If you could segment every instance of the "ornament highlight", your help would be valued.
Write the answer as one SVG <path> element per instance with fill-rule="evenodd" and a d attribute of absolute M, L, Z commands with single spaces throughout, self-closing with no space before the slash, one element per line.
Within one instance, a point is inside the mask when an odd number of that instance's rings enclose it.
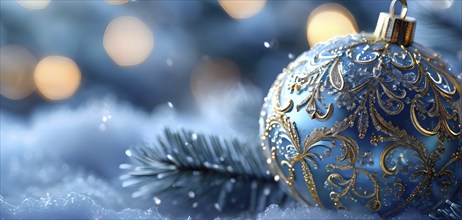
<path fill-rule="evenodd" d="M 260 121 L 260 131 L 263 150 L 275 179 L 279 180 L 287 191 L 304 204 L 339 210 L 364 207 L 383 216 L 393 216 L 409 208 L 417 209 L 425 213 L 433 210 L 453 196 L 462 185 L 462 137 L 461 133 L 462 97 L 461 83 L 457 81 L 455 73 L 438 54 L 425 47 L 413 42 L 416 19 L 406 17 L 407 5 L 405 0 L 401 0 L 403 9 L 400 15 L 394 15 L 395 0 L 391 5 L 389 14 L 381 13 L 375 34 L 363 33 L 338 37 L 317 45 L 301 55 L 284 69 L 271 87 L 262 109 Z"/>

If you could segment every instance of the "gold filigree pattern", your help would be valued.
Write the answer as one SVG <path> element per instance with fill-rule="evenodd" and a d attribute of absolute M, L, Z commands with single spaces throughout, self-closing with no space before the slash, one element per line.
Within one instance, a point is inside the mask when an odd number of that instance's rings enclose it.
<path fill-rule="evenodd" d="M 273 117 L 268 120 L 267 126 L 267 130 L 269 131 L 277 125 L 281 126 L 281 130 L 284 133 L 275 135 L 275 138 L 279 138 L 286 139 L 289 143 L 284 147 L 289 148 L 293 147 L 295 151 L 292 157 L 287 160 L 281 160 L 281 166 L 286 166 L 289 174 L 288 177 L 281 175 L 282 179 L 289 187 L 292 192 L 296 191 L 293 186 L 294 174 L 294 168 L 293 168 L 296 163 L 301 163 L 302 168 L 304 172 L 304 179 L 308 189 L 315 203 L 322 206 L 321 200 L 319 198 L 311 171 L 306 161 L 307 159 L 315 165 L 313 166 L 317 166 L 315 159 L 321 159 L 319 155 L 311 153 L 306 150 L 302 151 L 299 144 L 300 143 L 297 129 L 294 122 L 290 122 L 288 117 L 282 116 L 280 117 Z M 274 146 L 271 150 L 272 152 L 272 157 L 273 161 L 278 161 L 277 154 L 277 150 Z M 277 168 L 280 172 L 278 173 L 283 174 L 281 168 Z M 296 196 L 300 199 L 302 197 Z"/>
<path fill-rule="evenodd" d="M 369 35 L 360 34 L 337 39 L 318 46 L 303 54 L 288 66 L 274 83 L 265 109 L 268 113 L 264 121 L 262 138 L 265 144 L 264 148 L 271 150 L 271 168 L 288 185 L 291 192 L 307 204 L 347 209 L 351 201 L 363 201 L 366 207 L 385 216 L 392 215 L 422 197 L 429 197 L 433 185 L 437 183 L 441 191 L 441 198 L 447 198 L 454 186 L 454 171 L 456 164 L 462 165 L 462 148 L 453 148 L 461 134 L 461 117 L 462 107 L 459 103 L 462 96 L 461 86 L 438 56 L 431 56 L 417 45 L 408 47 L 400 46 L 377 40 Z M 326 168 L 325 182 L 333 187 L 327 195 L 331 203 L 326 200 L 316 184 L 319 177 L 312 173 L 322 165 Z M 391 186 L 398 190 L 390 199 L 395 204 L 393 208 L 384 208 L 385 197 L 382 192 L 386 180 L 392 177 Z M 373 158 L 375 154 L 364 149 L 372 149 L 377 152 L 378 169 L 361 161 L 365 156 Z M 296 183 L 298 178 L 295 167 L 300 167 L 306 189 L 297 188 Z M 345 116 L 338 122 L 332 120 L 334 113 Z M 307 120 L 301 116 L 303 107 L 308 115 Z M 402 182 L 406 181 L 416 186 L 411 189 Z M 319 149 L 326 149 L 329 154 L 320 155 Z M 310 196 L 308 200 L 300 190 L 306 190 Z M 336 154 L 331 154 L 335 146 L 339 146 Z M 365 187 L 372 187 L 371 191 L 360 190 Z M 427 137 L 438 137 L 422 141 Z M 399 166 L 406 166 L 402 170 Z"/>

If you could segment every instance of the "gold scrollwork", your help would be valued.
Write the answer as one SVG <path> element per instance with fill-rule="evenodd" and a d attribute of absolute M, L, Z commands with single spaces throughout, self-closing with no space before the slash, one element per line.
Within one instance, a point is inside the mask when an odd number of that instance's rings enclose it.
<path fill-rule="evenodd" d="M 334 88 L 340 91 L 343 90 L 344 86 L 344 82 L 342 66 L 339 64 L 341 64 L 340 59 L 337 59 L 331 68 L 329 74 L 329 78 L 330 82 Z"/>
<path fill-rule="evenodd" d="M 282 106 L 280 103 L 280 97 L 282 85 L 281 81 L 282 82 L 286 78 L 288 74 L 283 72 L 283 73 L 280 74 L 277 79 L 273 85 L 274 90 L 275 90 L 273 94 L 272 101 L 273 105 L 275 109 L 275 112 L 282 114 L 291 110 L 293 106 L 293 102 L 291 99 L 286 105 Z"/>
<path fill-rule="evenodd" d="M 370 199 L 367 203 L 368 208 L 373 211 L 377 211 L 381 208 L 381 204 L 379 196 L 379 184 L 375 175 L 368 171 L 364 169 L 359 168 L 355 165 L 358 158 L 359 151 L 359 147 L 355 141 L 348 137 L 335 137 L 338 138 L 344 142 L 345 152 L 343 156 L 339 158 L 337 156 L 336 161 L 339 162 L 348 161 L 348 164 L 332 164 L 326 165 L 333 169 L 346 170 L 352 169 L 353 173 L 350 179 L 345 179 L 341 174 L 337 173 L 333 173 L 328 176 L 327 180 L 331 185 L 339 187 L 345 187 L 339 192 L 332 191 L 330 194 L 330 197 L 337 209 L 348 209 L 341 203 L 340 199 L 345 196 L 350 192 L 354 195 L 361 198 Z M 372 193 L 360 193 L 356 188 L 357 178 L 358 180 L 358 174 L 363 174 L 369 179 L 370 179 L 374 188 Z"/>
<path fill-rule="evenodd" d="M 300 162 L 304 173 L 304 180 L 311 195 L 315 203 L 322 207 L 322 203 L 317 192 L 316 186 L 314 180 L 310 167 L 305 160 L 308 160 L 312 162 L 317 166 L 315 159 L 321 159 L 317 154 L 308 152 L 308 148 L 302 151 L 299 144 L 300 143 L 297 129 L 295 123 L 291 122 L 289 118 L 282 115 L 278 117 L 273 117 L 268 120 L 266 127 L 267 132 L 270 132 L 273 125 L 281 125 L 280 133 L 282 130 L 283 134 L 278 135 L 284 138 L 285 136 L 287 141 L 295 148 L 296 152 L 289 161 L 285 160 L 281 160 L 281 166 L 287 166 L 288 177 L 284 176 L 282 171 L 280 167 L 276 165 L 276 169 L 278 174 L 282 177 L 283 181 L 288 185 L 291 191 L 295 193 L 299 199 L 303 199 L 295 189 L 293 184 L 294 178 L 294 170 L 293 168 L 296 163 Z M 278 163 L 276 148 L 272 148 L 272 158 L 273 162 Z M 304 200 L 305 202 L 310 203 L 308 201 Z"/>
<path fill-rule="evenodd" d="M 379 134 L 370 135 L 370 143 L 375 146 L 384 146 L 379 158 L 380 169 L 385 176 L 395 175 L 400 171 L 386 163 L 387 159 L 397 149 L 406 149 L 415 152 L 417 164 L 410 174 L 409 178 L 420 178 L 416 187 L 409 192 L 400 181 L 392 183 L 398 190 L 394 197 L 401 198 L 405 196 L 402 203 L 383 215 L 388 216 L 402 209 L 418 197 L 429 191 L 436 180 L 442 180 L 441 190 L 447 190 L 453 182 L 443 179 L 451 177 L 452 171 L 447 167 L 462 159 L 462 148 L 455 152 L 445 161 L 441 161 L 441 154 L 445 152 L 445 137 L 455 139 L 461 135 L 461 129 L 457 130 L 457 126 L 451 126 L 450 121 L 461 122 L 462 105 L 456 103 L 455 94 L 459 93 L 459 100 L 462 96 L 461 86 L 443 65 L 435 64 L 439 57 L 429 56 L 418 49 L 395 45 L 362 37 L 356 43 L 338 48 L 328 56 L 310 58 L 305 54 L 289 65 L 289 70 L 285 69 L 273 85 L 272 104 L 272 113 L 266 121 L 266 136 L 278 125 L 281 138 L 287 139 L 296 151 L 286 160 L 278 158 L 277 147 L 271 147 L 272 160 L 275 164 L 276 172 L 289 187 L 293 194 L 310 204 L 300 196 L 294 185 L 295 177 L 294 165 L 300 163 L 305 183 L 314 203 L 323 206 L 316 187 L 312 170 L 318 168 L 318 162 L 323 160 L 322 156 L 313 152 L 312 149 L 321 147 L 331 150 L 331 146 L 323 145 L 322 141 L 330 141 L 341 146 L 342 155 L 336 157 L 336 163 L 328 164 L 330 171 L 326 181 L 341 190 L 330 192 L 330 199 L 338 209 L 348 209 L 341 202 L 341 198 L 355 196 L 368 200 L 366 206 L 375 212 L 382 208 L 380 197 L 380 185 L 375 173 L 357 166 L 360 147 L 353 138 L 341 134 L 357 122 L 358 136 L 363 139 L 370 128 Z M 329 128 L 314 129 L 304 138 L 302 146 L 296 124 L 286 115 L 294 109 L 298 112 L 304 107 L 310 118 L 321 122 L 329 120 L 334 112 L 334 103 L 324 103 L 324 80 L 328 80 L 332 88 L 330 95 L 347 93 L 354 96 L 359 104 L 351 109 L 352 113 Z M 416 131 L 426 136 L 439 135 L 437 146 L 425 146 L 424 142 L 411 135 L 405 130 L 396 126 L 382 117 L 381 112 L 391 116 L 398 115 L 409 110 L 410 119 Z M 379 70 L 379 74 L 373 74 L 363 82 L 354 86 L 347 81 L 343 63 L 347 61 Z M 290 76 L 293 83 L 288 85 L 290 92 L 297 92 L 300 96 L 302 88 L 308 90 L 307 98 L 296 104 L 291 98 L 282 107 L 280 97 L 284 83 Z M 357 186 L 358 175 L 363 175 L 372 183 L 373 191 L 368 193 L 359 193 Z M 437 121 L 437 123 L 429 123 L 434 127 L 426 127 L 421 122 L 423 114 Z M 403 70 L 416 72 L 412 79 L 401 79 Z M 396 81 L 407 85 L 405 89 L 391 88 L 390 84 Z M 333 172 L 337 170 L 352 170 L 351 176 L 346 176 Z M 302 65 L 310 65 L 303 71 L 294 73 L 294 69 Z M 358 48 L 369 52 L 367 56 L 358 52 Z M 434 95 L 429 102 L 428 97 L 429 92 Z M 427 68 L 431 68 L 437 72 L 429 73 Z M 444 165 L 437 168 L 437 162 Z M 385 65 L 387 59 L 391 65 Z M 393 68 L 397 68 L 401 72 L 397 72 Z M 431 152 L 427 149 L 436 149 Z"/>
<path fill-rule="evenodd" d="M 445 74 L 445 76 L 438 75 L 439 78 L 436 82 L 429 74 L 425 74 L 425 70 L 422 66 L 421 62 L 417 62 L 419 73 L 424 76 L 422 77 L 426 80 L 424 88 L 420 90 L 418 94 L 412 99 L 410 115 L 413 123 L 417 130 L 421 133 L 427 136 L 432 136 L 438 134 L 442 130 L 448 133 L 450 137 L 454 139 L 460 135 L 462 131 L 455 131 L 449 126 L 448 121 L 452 120 L 456 121 L 459 116 L 458 115 L 457 106 L 452 99 L 453 95 L 457 93 L 457 84 L 454 84 L 454 90 L 449 92 L 441 88 L 438 84 L 442 82 L 442 77 L 447 77 L 450 82 L 455 82 L 455 79 L 443 70 L 435 66 L 432 66 Z M 420 122 L 417 115 L 418 104 L 423 103 L 420 99 L 428 93 L 431 88 L 434 95 L 434 99 L 431 108 L 427 111 L 421 112 L 421 114 L 425 114 L 432 118 L 437 118 L 438 122 L 434 128 L 426 129 Z M 448 103 L 449 107 L 453 108 L 452 114 L 448 112 L 447 107 L 443 104 L 443 100 Z M 458 109 L 462 108 L 460 105 Z"/>

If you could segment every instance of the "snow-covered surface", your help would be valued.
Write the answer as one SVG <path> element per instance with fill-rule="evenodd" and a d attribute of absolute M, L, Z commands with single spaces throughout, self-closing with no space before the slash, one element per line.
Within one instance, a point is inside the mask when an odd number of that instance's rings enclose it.
<path fill-rule="evenodd" d="M 26 199 L 17 206 L 9 204 L 0 196 L 0 209 L 2 214 L 1 217 L 7 219 L 13 218 L 30 219 L 162 219 L 162 218 L 157 211 L 150 209 L 143 211 L 139 209 L 124 209 L 120 211 L 114 211 L 103 207 L 97 203 L 89 196 L 76 193 L 70 193 L 65 196 L 48 196 L 44 198 L 30 198 Z"/>
<path fill-rule="evenodd" d="M 308 219 L 312 220 L 317 219 L 381 219 L 377 214 L 369 213 L 363 210 L 340 211 L 338 212 L 334 211 L 326 210 L 316 207 L 307 208 L 302 206 L 289 208 L 281 208 L 276 205 L 270 205 L 265 211 L 259 215 L 259 219 Z M 428 217 L 418 213 L 410 211 L 410 212 L 391 218 L 397 220 L 420 219 L 429 219 Z"/>
<path fill-rule="evenodd" d="M 122 187 L 119 178 L 123 173 L 118 165 L 130 162 L 125 152 L 130 146 L 143 141 L 153 141 L 165 126 L 173 128 L 187 128 L 217 134 L 231 133 L 231 126 L 225 127 L 219 126 L 224 121 L 187 116 L 176 111 L 175 104 L 166 103 L 150 113 L 139 110 L 127 103 L 123 103 L 111 97 L 90 100 L 78 107 L 68 107 L 61 105 L 54 108 L 46 108 L 34 112 L 28 120 L 18 118 L 6 111 L 1 111 L 0 116 L 1 124 L 0 135 L 0 185 L 1 207 L 0 218 L 95 218 L 125 218 L 132 219 L 136 216 L 157 217 L 157 211 L 144 211 L 149 209 L 156 210 L 156 206 L 152 198 L 132 198 L 131 194 L 133 190 Z M 225 115 L 239 114 L 231 111 Z"/>
<path fill-rule="evenodd" d="M 149 209 L 145 211 L 138 209 L 124 209 L 120 211 L 116 211 L 104 208 L 90 197 L 79 193 L 70 193 L 65 196 L 53 196 L 47 195 L 47 197 L 37 199 L 33 198 L 26 199 L 17 206 L 9 204 L 0 196 L 0 205 L 1 217 L 6 219 L 13 218 L 34 219 L 38 218 L 43 219 L 166 219 L 154 209 Z M 381 219 L 377 214 L 368 214 L 361 211 L 348 211 L 338 212 L 325 210 L 315 207 L 309 208 L 301 207 L 281 209 L 276 205 L 271 205 L 265 211 L 259 215 L 258 219 Z M 417 213 L 409 212 L 393 218 L 397 220 L 416 219 L 429 219 L 427 217 Z"/>

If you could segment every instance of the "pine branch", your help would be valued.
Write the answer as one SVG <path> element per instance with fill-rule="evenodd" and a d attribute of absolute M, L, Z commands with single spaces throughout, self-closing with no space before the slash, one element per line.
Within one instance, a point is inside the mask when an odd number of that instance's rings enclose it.
<path fill-rule="evenodd" d="M 121 177 L 124 187 L 138 188 L 133 194 L 134 197 L 151 197 L 158 206 L 160 213 L 169 217 L 185 217 L 189 216 L 201 218 L 209 218 L 219 216 L 252 216 L 264 210 L 268 205 L 273 204 L 285 205 L 292 201 L 282 191 L 269 172 L 260 148 L 252 145 L 243 143 L 235 139 L 226 140 L 213 135 L 209 136 L 194 133 L 190 131 L 182 130 L 174 132 L 166 128 L 163 135 L 159 137 L 156 143 L 144 143 L 130 149 L 126 154 L 132 158 L 132 164 L 122 164 L 120 168 L 127 170 L 127 174 Z"/>
<path fill-rule="evenodd" d="M 429 215 L 430 218 L 436 220 L 455 220 L 462 219 L 462 206 L 459 204 L 449 201 L 451 200 L 446 200 L 446 204 L 443 205 L 434 212 L 430 214 Z"/>

